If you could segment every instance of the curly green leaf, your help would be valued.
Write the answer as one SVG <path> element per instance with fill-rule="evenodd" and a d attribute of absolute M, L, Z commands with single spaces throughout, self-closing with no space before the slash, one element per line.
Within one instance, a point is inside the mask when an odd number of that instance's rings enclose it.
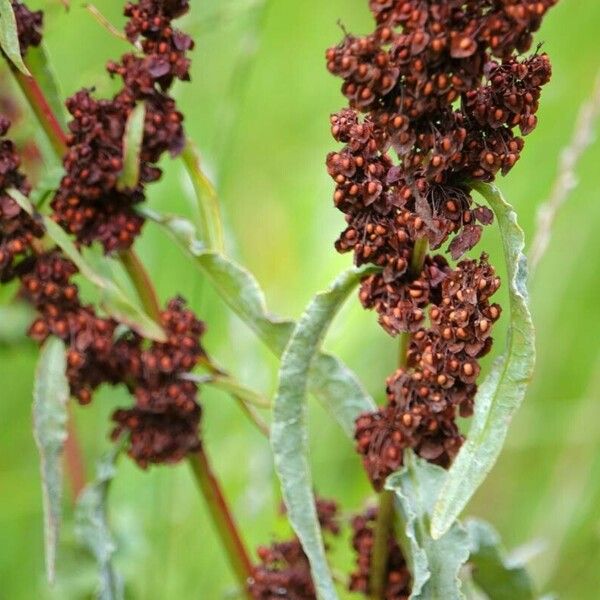
<path fill-rule="evenodd" d="M 143 141 L 146 110 L 144 102 L 139 102 L 132 110 L 127 119 L 123 141 L 123 168 L 117 180 L 117 190 L 133 190 L 138 184 L 140 175 L 140 155 Z"/>
<path fill-rule="evenodd" d="M 416 457 L 407 451 L 404 468 L 387 479 L 385 488 L 396 493 L 397 509 L 401 514 L 405 529 L 400 538 L 413 578 L 411 600 L 460 600 L 464 599 L 459 578 L 459 571 L 469 558 L 469 539 L 465 528 L 456 521 L 443 536 L 435 541 L 430 534 L 430 520 L 433 506 L 447 473 L 441 468 Z"/>
<path fill-rule="evenodd" d="M 279 375 L 279 386 L 274 405 L 271 438 L 276 470 L 280 480 L 284 501 L 287 507 L 289 519 L 297 534 L 309 559 L 314 582 L 321 597 L 326 600 L 338 598 L 327 562 L 319 523 L 316 511 L 312 480 L 308 458 L 308 449 L 306 416 L 307 382 L 310 369 L 330 325 L 341 306 L 358 284 L 367 271 L 363 269 L 349 271 L 340 276 L 329 290 L 316 296 L 300 319 L 282 357 Z"/>
<path fill-rule="evenodd" d="M 510 323 L 506 352 L 495 364 L 477 394 L 473 421 L 466 441 L 449 471 L 435 506 L 431 527 L 433 538 L 440 538 L 452 525 L 494 465 L 502 449 L 512 417 L 523 401 L 527 386 L 532 376 L 535 360 L 535 334 L 528 306 L 527 281 L 527 262 L 523 253 L 524 235 L 518 224 L 514 210 L 504 199 L 498 189 L 493 185 L 477 182 L 472 185 L 488 202 L 496 214 L 502 238 L 509 283 L 510 313 Z"/>

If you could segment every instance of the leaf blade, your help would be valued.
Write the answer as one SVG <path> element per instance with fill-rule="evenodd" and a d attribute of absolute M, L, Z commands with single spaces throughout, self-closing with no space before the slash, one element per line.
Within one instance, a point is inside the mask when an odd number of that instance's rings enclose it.
<path fill-rule="evenodd" d="M 98 599 L 103 600 L 120 600 L 124 597 L 122 580 L 114 568 L 112 561 L 112 557 L 116 551 L 116 546 L 108 523 L 107 508 L 108 495 L 111 483 L 116 473 L 116 462 L 123 446 L 117 444 L 107 455 L 98 462 L 96 479 L 83 490 L 77 503 L 75 514 L 75 529 L 78 539 L 85 545 L 95 558 L 98 565 Z"/>
<path fill-rule="evenodd" d="M 138 185 L 140 174 L 140 157 L 144 133 L 144 128 L 146 112 L 145 102 L 139 102 L 135 106 L 127 118 L 123 140 L 123 168 L 117 179 L 117 189 L 121 191 L 134 189 Z"/>
<path fill-rule="evenodd" d="M 411 600 L 460 600 L 464 599 L 459 578 L 459 571 L 469 558 L 469 540 L 467 532 L 463 526 L 457 522 L 439 540 L 434 540 L 429 533 L 429 524 L 435 501 L 446 475 L 443 469 L 416 457 L 408 451 L 405 466 L 402 470 L 388 477 L 385 488 L 396 493 L 398 509 L 402 514 L 405 525 L 405 538 L 403 548 L 405 555 L 409 561 L 413 578 Z"/>
<path fill-rule="evenodd" d="M 40 468 L 42 480 L 44 515 L 44 532 L 47 577 L 50 582 L 54 582 L 56 555 L 62 513 L 62 487 L 63 475 L 62 454 L 67 435 L 67 406 L 70 394 L 66 371 L 66 351 L 63 342 L 58 338 L 50 337 L 42 347 L 34 381 L 33 424 L 34 437 L 40 454 Z"/>
<path fill-rule="evenodd" d="M 16 17 L 10 0 L 0 0 L 0 46 L 12 64 L 26 76 L 32 76 L 23 61 L 18 36 Z"/>
<path fill-rule="evenodd" d="M 520 565 L 511 565 L 505 557 L 498 533 L 487 522 L 477 519 L 469 519 L 465 524 L 469 536 L 471 549 L 470 561 L 473 566 L 472 577 L 478 587 L 494 600 L 535 600 L 535 591 L 532 582 L 525 568 Z"/>
<path fill-rule="evenodd" d="M 312 362 L 333 319 L 341 306 L 367 271 L 363 269 L 349 271 L 340 276 L 328 291 L 317 295 L 301 317 L 283 354 L 279 375 L 279 388 L 274 402 L 271 441 L 276 471 L 280 480 L 283 498 L 287 508 L 288 517 L 300 540 L 310 563 L 314 582 L 320 596 L 325 600 L 335 600 L 337 596 L 327 561 L 312 488 L 312 480 L 308 458 L 308 437 L 306 419 L 307 380 Z"/>
<path fill-rule="evenodd" d="M 475 401 L 475 413 L 468 437 L 449 471 L 435 507 L 431 526 L 433 538 L 440 537 L 453 523 L 493 467 L 502 448 L 512 417 L 523 401 L 528 382 L 531 378 L 535 361 L 535 335 L 531 315 L 528 308 L 527 277 L 527 262 L 524 253 L 524 234 L 517 223 L 515 211 L 504 199 L 495 186 L 477 182 L 472 186 L 485 197 L 496 214 L 501 233 L 509 281 L 510 315 L 510 326 L 505 354 L 494 365 L 489 375 L 480 388 Z"/>

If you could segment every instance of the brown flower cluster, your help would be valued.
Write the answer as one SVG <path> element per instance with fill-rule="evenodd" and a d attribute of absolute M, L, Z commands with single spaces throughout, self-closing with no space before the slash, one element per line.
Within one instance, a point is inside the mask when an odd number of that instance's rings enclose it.
<path fill-rule="evenodd" d="M 135 211 L 134 206 L 144 200 L 144 186 L 160 178 L 161 170 L 155 165 L 166 151 L 176 156 L 184 146 L 183 116 L 177 109 L 174 99 L 167 93 L 175 78 L 189 80 L 189 60 L 185 54 L 194 47 L 191 38 L 172 27 L 172 20 L 188 11 L 188 2 L 164 2 L 157 0 L 142 0 L 137 4 L 127 4 L 125 14 L 129 19 L 126 28 L 127 37 L 134 43 L 141 42 L 142 54 L 126 53 L 119 62 L 110 62 L 107 67 L 108 73 L 122 77 L 123 88 L 110 100 L 95 100 L 90 90 L 81 90 L 67 101 L 67 107 L 73 118 L 69 125 L 68 151 L 64 159 L 66 174 L 52 203 L 55 220 L 84 245 L 98 240 L 107 252 L 129 248 L 142 228 L 143 220 Z M 140 162 L 140 179 L 135 189 L 119 189 L 117 183 L 123 167 L 123 139 L 128 118 L 136 103 L 144 102 L 146 110 Z"/>
<path fill-rule="evenodd" d="M 0 280 L 4 282 L 20 279 L 20 296 L 35 307 L 38 316 L 29 329 L 29 336 L 40 344 L 52 335 L 64 341 L 67 348 L 67 374 L 72 393 L 83 405 L 90 402 L 94 391 L 102 384 L 125 385 L 135 398 L 135 407 L 116 411 L 113 437 L 119 437 L 125 430 L 129 435 L 129 453 L 142 468 L 151 463 L 175 462 L 199 447 L 199 425 L 201 412 L 196 400 L 198 389 L 196 384 L 181 377 L 194 369 L 204 355 L 200 340 L 205 328 L 180 298 L 172 299 L 161 315 L 161 324 L 166 333 L 166 342 L 149 342 L 111 318 L 99 316 L 93 306 L 83 304 L 74 280 L 78 268 L 56 248 L 45 251 L 40 243 L 45 231 L 40 219 L 25 212 L 6 191 L 13 188 L 26 195 L 31 188 L 19 168 L 19 159 L 12 142 L 4 137 L 0 141 Z M 0 116 L 0 135 L 5 136 L 9 127 L 8 120 Z"/>
<path fill-rule="evenodd" d="M 29 194 L 30 186 L 25 177 L 19 170 L 20 160 L 12 141 L 4 137 L 8 131 L 10 124 L 9 120 L 0 115 L 0 282 L 5 282 L 13 278 L 19 270 L 23 268 L 30 262 L 33 251 L 34 240 L 43 236 L 43 228 L 20 208 L 13 198 L 7 194 L 7 190 L 13 188 L 25 195 Z"/>
<path fill-rule="evenodd" d="M 257 553 L 261 563 L 254 567 L 252 578 L 248 584 L 248 589 L 252 597 L 257 600 L 276 600 L 282 598 L 287 598 L 291 600 L 316 600 L 317 596 L 311 574 L 310 565 L 307 557 L 298 538 L 294 536 L 292 540 L 273 543 L 270 547 L 262 546 L 258 548 Z M 338 509 L 337 502 L 316 498 L 316 507 L 319 521 L 323 530 L 333 535 L 339 535 L 340 529 L 337 518 Z"/>
<path fill-rule="evenodd" d="M 369 508 L 362 514 L 355 516 L 352 520 L 351 525 L 353 533 L 352 538 L 352 546 L 356 554 L 356 570 L 350 575 L 349 589 L 354 592 L 358 592 L 370 597 L 371 592 L 369 582 L 375 533 L 375 524 L 377 517 L 377 508 Z M 400 548 L 393 535 L 389 536 L 389 549 L 387 561 L 385 586 L 383 596 L 387 600 L 408 600 L 411 590 L 411 579 L 409 570 Z"/>
<path fill-rule="evenodd" d="M 362 280 L 359 297 L 365 308 L 377 311 L 380 324 L 389 334 L 408 333 L 411 337 L 407 364 L 387 380 L 387 406 L 357 419 L 356 444 L 375 487 L 380 488 L 388 475 L 401 466 L 405 449 L 411 448 L 429 461 L 447 467 L 463 442 L 455 418 L 472 414 L 480 358 L 491 350 L 491 328 L 500 315 L 500 307 L 488 301 L 500 284 L 484 254 L 479 262 L 466 260 L 453 269 L 442 255 L 427 255 L 427 247 L 437 249 L 450 239 L 449 254 L 456 261 L 479 243 L 484 225 L 493 222 L 493 212 L 472 200 L 470 180 L 492 181 L 499 172 L 506 175 L 519 159 L 524 137 L 536 127 L 541 87 L 550 80 L 551 67 L 547 56 L 536 51 L 528 57 L 518 56 L 532 47 L 532 34 L 539 28 L 544 15 L 557 0 L 488 0 L 476 1 L 370 0 L 369 5 L 377 26 L 372 34 L 361 37 L 346 34 L 341 44 L 326 51 L 328 71 L 343 79 L 342 91 L 350 105 L 331 117 L 332 137 L 345 146 L 327 157 L 327 170 L 335 182 L 334 204 L 346 217 L 346 227 L 335 245 L 339 252 L 353 252 L 356 265 L 373 264 L 381 269 Z"/>
<path fill-rule="evenodd" d="M 490 303 L 490 298 L 500 286 L 500 281 L 484 254 L 479 261 L 467 260 L 460 262 L 454 270 L 446 276 L 440 287 L 440 301 L 429 308 L 430 327 L 417 330 L 411 338 L 407 367 L 398 369 L 387 381 L 388 404 L 376 412 L 358 417 L 356 431 L 357 449 L 362 456 L 365 467 L 375 487 L 379 490 L 389 474 L 399 469 L 402 464 L 404 449 L 411 448 L 422 458 L 447 468 L 461 445 L 463 440 L 456 423 L 457 416 L 471 417 L 477 386 L 476 381 L 480 371 L 479 359 L 489 352 L 492 346 L 491 329 L 502 313 L 499 305 Z"/>

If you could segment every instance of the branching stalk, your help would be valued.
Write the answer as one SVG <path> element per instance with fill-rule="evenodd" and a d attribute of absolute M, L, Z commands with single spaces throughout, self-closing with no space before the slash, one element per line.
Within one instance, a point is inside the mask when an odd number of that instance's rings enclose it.
<path fill-rule="evenodd" d="M 207 506 L 229 560 L 231 566 L 241 587 L 244 591 L 245 597 L 250 598 L 247 589 L 247 583 L 252 574 L 253 569 L 251 561 L 239 534 L 236 524 L 227 504 L 222 491 L 216 478 L 213 473 L 204 450 L 200 449 L 199 451 L 190 456 L 189 460 L 199 488 L 206 500 Z"/>

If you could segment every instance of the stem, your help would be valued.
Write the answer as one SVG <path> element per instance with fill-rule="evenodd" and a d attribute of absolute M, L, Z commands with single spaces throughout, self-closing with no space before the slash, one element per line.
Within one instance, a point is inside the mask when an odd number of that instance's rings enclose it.
<path fill-rule="evenodd" d="M 13 67 L 11 67 L 14 76 L 21 89 L 58 157 L 61 159 L 67 153 L 66 136 L 50 105 L 46 99 L 43 92 L 34 78 L 25 75 Z"/>
<path fill-rule="evenodd" d="M 64 447 L 64 460 L 67 474 L 70 484 L 72 493 L 73 501 L 76 501 L 86 484 L 86 477 L 82 451 L 78 438 L 73 415 L 69 406 L 69 412 L 67 424 L 67 437 Z"/>
<path fill-rule="evenodd" d="M 199 487 L 206 501 L 209 511 L 229 560 L 231 567 L 244 591 L 246 597 L 250 598 L 246 588 L 248 580 L 252 575 L 253 569 L 249 556 L 242 541 L 236 525 L 218 482 L 213 473 L 204 450 L 200 450 L 189 457 L 189 461 Z"/>
<path fill-rule="evenodd" d="M 372 552 L 370 579 L 370 597 L 374 600 L 380 600 L 384 598 L 389 552 L 389 538 L 394 532 L 395 521 L 394 498 L 394 492 L 385 490 L 380 493 L 378 510 L 374 533 L 374 544 Z M 429 243 L 426 237 L 416 239 L 409 269 L 409 275 L 415 277 L 421 273 L 429 248 Z M 407 365 L 408 353 L 411 337 L 410 332 L 402 332 L 399 337 L 398 367 L 404 369 Z"/>
<path fill-rule="evenodd" d="M 120 253 L 120 261 L 127 273 L 132 283 L 145 310 L 157 323 L 161 324 L 161 314 L 160 303 L 156 291 L 148 273 L 136 252 L 131 248 Z"/>

